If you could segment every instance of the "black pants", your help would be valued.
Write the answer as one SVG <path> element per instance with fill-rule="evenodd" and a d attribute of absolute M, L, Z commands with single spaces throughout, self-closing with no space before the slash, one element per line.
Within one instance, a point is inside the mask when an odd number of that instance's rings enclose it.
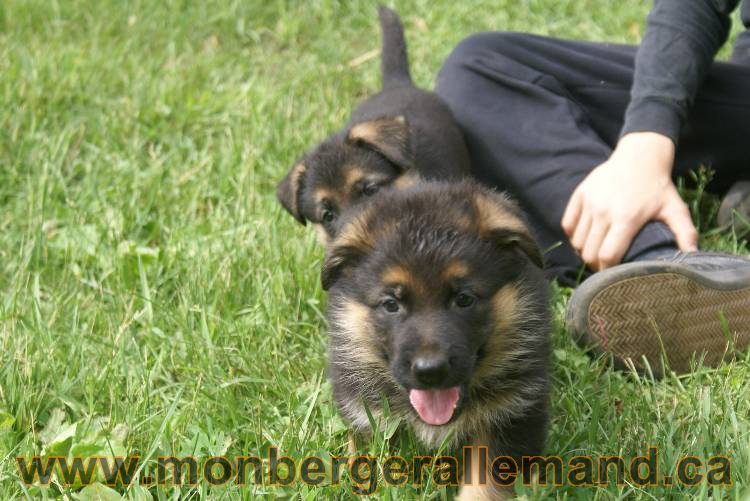
<path fill-rule="evenodd" d="M 535 235 L 546 254 L 548 276 L 568 285 L 574 284 L 584 266 L 559 226 L 565 207 L 575 188 L 593 168 L 607 160 L 618 139 L 629 98 L 636 46 L 561 40 L 517 33 L 490 32 L 473 35 L 461 42 L 445 62 L 437 78 L 436 92 L 448 103 L 465 135 L 472 158 L 474 175 L 482 182 L 510 192 L 527 211 Z M 707 189 L 721 195 L 738 179 L 750 179 L 750 64 L 715 62 L 693 105 L 679 140 L 674 176 L 685 176 L 692 169 L 705 165 L 716 172 Z M 652 249 L 676 245 L 673 233 L 661 222 L 650 222 L 636 236 L 623 261 L 627 262 Z"/>

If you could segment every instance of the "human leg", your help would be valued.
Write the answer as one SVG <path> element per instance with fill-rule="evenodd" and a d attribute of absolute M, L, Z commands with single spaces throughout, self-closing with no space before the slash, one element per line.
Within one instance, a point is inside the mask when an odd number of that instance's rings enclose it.
<path fill-rule="evenodd" d="M 487 33 L 472 36 L 460 44 L 442 67 L 436 90 L 449 103 L 466 136 L 476 176 L 483 182 L 512 192 L 529 214 L 534 231 L 543 247 L 558 246 L 547 253 L 549 275 L 570 286 L 582 264 L 560 229 L 560 219 L 572 191 L 591 170 L 606 160 L 618 139 L 632 81 L 634 47 L 564 41 L 513 33 Z M 681 346 L 671 363 L 679 370 L 684 370 L 693 349 L 706 348 L 715 363 L 725 344 L 717 311 L 725 300 L 715 280 L 698 281 L 686 270 L 682 282 L 673 280 L 675 266 L 683 271 L 698 264 L 730 269 L 750 270 L 750 262 L 699 254 L 677 266 L 662 260 L 626 266 L 627 276 L 618 274 L 617 267 L 595 275 L 575 292 L 571 310 L 588 312 L 590 304 L 605 305 L 595 319 L 584 314 L 584 325 L 568 324 L 581 340 L 595 341 L 602 350 L 614 352 L 616 361 L 635 352 L 647 357 L 656 369 L 660 359 L 650 352 L 654 334 L 635 322 L 625 325 L 614 322 L 622 315 L 635 320 L 654 318 L 654 326 L 665 329 L 667 346 Z M 695 101 L 689 122 L 682 132 L 674 173 L 683 176 L 701 164 L 715 169 L 713 185 L 719 192 L 747 174 L 744 137 L 750 137 L 750 73 L 732 64 L 716 63 Z M 676 250 L 671 232 L 662 223 L 652 222 L 642 228 L 625 257 L 625 262 L 670 255 Z M 731 285 L 740 289 L 733 306 L 741 309 L 729 311 L 731 327 L 743 325 L 740 311 L 750 311 L 750 284 L 746 294 L 743 283 Z M 699 310 L 702 314 L 697 333 L 687 342 L 676 319 L 690 319 Z M 635 280 L 637 294 L 628 296 L 619 288 L 625 280 Z M 696 305 L 694 290 L 700 286 L 708 302 Z M 750 333 L 737 331 L 738 348 L 745 347 Z M 598 294 L 611 286 L 618 287 L 615 297 Z M 605 337 L 594 335 L 606 331 Z"/>
<path fill-rule="evenodd" d="M 629 96 L 636 47 L 630 46 L 558 40 L 526 34 L 497 32 L 473 35 L 459 45 L 445 63 L 438 77 L 437 92 L 448 102 L 466 136 L 476 177 L 486 183 L 511 192 L 526 209 L 537 237 L 544 248 L 555 247 L 547 253 L 548 274 L 569 285 L 574 284 L 583 265 L 560 228 L 560 219 L 572 191 L 592 169 L 606 160 L 618 138 Z M 717 171 L 712 186 L 720 193 L 743 175 L 744 143 L 739 137 L 750 135 L 750 72 L 726 63 L 715 64 L 696 100 L 691 119 L 682 133 L 674 173 L 683 176 L 700 165 L 707 165 Z M 646 225 L 634 240 L 623 261 L 628 262 L 659 250 L 675 249 L 674 237 L 663 223 L 653 222 Z"/>

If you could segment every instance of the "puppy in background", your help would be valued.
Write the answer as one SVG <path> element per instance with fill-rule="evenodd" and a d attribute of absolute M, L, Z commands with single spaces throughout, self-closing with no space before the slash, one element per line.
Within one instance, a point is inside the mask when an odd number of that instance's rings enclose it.
<path fill-rule="evenodd" d="M 382 91 L 361 103 L 352 113 L 349 123 L 303 156 L 278 185 L 277 196 L 283 207 L 303 225 L 308 221 L 314 223 L 323 244 L 335 235 L 339 216 L 343 210 L 387 187 L 404 188 L 418 179 L 459 180 L 469 173 L 469 157 L 463 137 L 449 109 L 437 95 L 415 87 L 410 75 L 403 29 L 398 14 L 381 5 L 379 12 L 382 35 Z"/>
<path fill-rule="evenodd" d="M 548 286 L 542 274 L 542 256 L 517 206 L 506 197 L 468 180 L 454 183 L 424 182 L 404 191 L 392 190 L 377 197 L 360 210 L 348 214 L 337 236 L 328 247 L 322 271 L 322 286 L 329 291 L 327 316 L 330 330 L 329 369 L 336 404 L 356 435 L 370 432 L 365 403 L 376 418 L 382 414 L 381 396 L 388 398 L 390 413 L 410 424 L 421 441 L 436 448 L 453 428 L 451 446 L 488 446 L 489 462 L 496 456 L 511 456 L 516 460 L 521 474 L 521 456 L 541 455 L 547 431 L 549 375 L 548 368 L 549 337 Z M 488 473 L 486 485 L 463 486 L 461 499 L 500 499 L 511 491 L 496 487 Z"/>

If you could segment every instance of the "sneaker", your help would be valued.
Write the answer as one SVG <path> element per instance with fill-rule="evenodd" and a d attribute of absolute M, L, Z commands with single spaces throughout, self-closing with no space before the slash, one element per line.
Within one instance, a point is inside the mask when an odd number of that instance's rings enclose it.
<path fill-rule="evenodd" d="M 732 228 L 737 236 L 741 237 L 750 233 L 750 181 L 739 181 L 732 186 L 723 199 L 717 217 L 717 223 L 722 228 Z"/>
<path fill-rule="evenodd" d="M 646 364 L 657 378 L 670 369 L 678 373 L 690 372 L 692 357 L 714 368 L 737 351 L 743 351 L 750 343 L 750 259 L 727 254 L 695 252 L 676 254 L 667 258 L 623 264 L 594 274 L 574 291 L 567 308 L 566 325 L 580 345 L 593 348 L 594 353 L 611 353 L 616 367 L 623 369 L 631 364 L 640 372 L 646 372 Z"/>

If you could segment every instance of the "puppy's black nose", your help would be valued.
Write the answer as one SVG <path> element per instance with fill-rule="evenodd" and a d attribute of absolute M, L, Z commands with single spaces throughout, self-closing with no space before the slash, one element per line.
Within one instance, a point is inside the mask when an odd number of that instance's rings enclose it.
<path fill-rule="evenodd" d="M 428 356 L 419 356 L 414 359 L 412 365 L 412 372 L 419 383 L 425 385 L 438 385 L 444 381 L 447 377 L 449 372 L 449 366 L 448 359 L 439 355 L 432 355 Z"/>

